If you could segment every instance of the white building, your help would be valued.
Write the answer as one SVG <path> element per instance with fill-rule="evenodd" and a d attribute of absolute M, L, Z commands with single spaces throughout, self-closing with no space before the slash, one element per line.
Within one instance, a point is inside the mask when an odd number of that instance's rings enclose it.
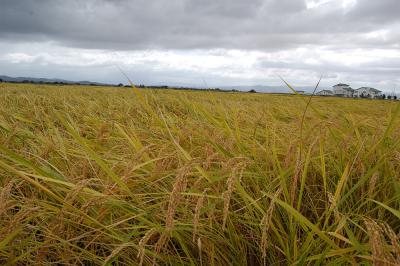
<path fill-rule="evenodd" d="M 345 84 L 338 84 L 333 86 L 333 93 L 335 96 L 344 97 L 353 97 L 353 94 L 355 90 L 350 87 L 349 85 Z"/>
<path fill-rule="evenodd" d="M 354 97 L 367 98 L 375 98 L 383 96 L 381 91 L 374 88 L 368 87 L 362 87 L 357 89 L 356 89 L 354 93 Z"/>
<path fill-rule="evenodd" d="M 333 92 L 330 90 L 322 90 L 318 92 L 317 91 L 316 95 L 323 96 L 333 96 Z"/>

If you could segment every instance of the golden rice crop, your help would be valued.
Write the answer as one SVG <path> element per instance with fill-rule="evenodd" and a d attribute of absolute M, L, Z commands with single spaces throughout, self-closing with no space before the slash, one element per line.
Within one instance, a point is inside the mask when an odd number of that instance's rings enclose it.
<path fill-rule="evenodd" d="M 393 101 L 313 97 L 304 115 L 308 100 L 305 96 L 195 91 L 159 90 L 75 86 L 23 85 L 2 83 L 0 87 L 0 265 L 53 264 L 102 265 L 309 265 L 324 264 L 336 265 L 361 264 L 396 265 L 400 260 L 399 240 L 400 224 L 400 105 Z"/>

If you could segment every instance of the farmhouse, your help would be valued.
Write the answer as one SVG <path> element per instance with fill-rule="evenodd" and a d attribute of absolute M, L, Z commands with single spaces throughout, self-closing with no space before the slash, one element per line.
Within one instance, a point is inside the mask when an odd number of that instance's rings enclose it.
<path fill-rule="evenodd" d="M 349 85 L 340 83 L 341 84 L 334 85 L 333 88 L 333 93 L 335 96 L 344 97 L 353 97 L 353 94 L 355 90 L 350 87 Z"/>
<path fill-rule="evenodd" d="M 318 92 L 317 91 L 316 95 L 323 96 L 333 96 L 333 92 L 330 90 L 322 90 Z"/>
<path fill-rule="evenodd" d="M 382 96 L 382 92 L 381 91 L 374 88 L 368 87 L 362 87 L 357 89 L 356 89 L 354 93 L 354 97 L 367 98 L 377 98 Z"/>
<path fill-rule="evenodd" d="M 317 95 L 324 96 L 331 96 L 346 97 L 367 98 L 381 98 L 382 96 L 382 91 L 376 89 L 371 87 L 361 87 L 355 90 L 351 88 L 348 84 L 339 83 L 339 84 L 333 86 L 333 91 L 329 90 L 322 90 L 315 94 Z"/>

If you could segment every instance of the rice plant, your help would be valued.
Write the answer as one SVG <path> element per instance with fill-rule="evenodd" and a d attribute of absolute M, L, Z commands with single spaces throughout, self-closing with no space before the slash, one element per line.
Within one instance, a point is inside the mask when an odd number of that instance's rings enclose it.
<path fill-rule="evenodd" d="M 127 88 L 10 84 L 2 83 L 0 89 L 0 265 L 59 264 L 99 265 L 400 265 L 400 106 L 397 102 L 314 97 L 310 103 L 304 96 L 167 90 L 134 90 Z"/>

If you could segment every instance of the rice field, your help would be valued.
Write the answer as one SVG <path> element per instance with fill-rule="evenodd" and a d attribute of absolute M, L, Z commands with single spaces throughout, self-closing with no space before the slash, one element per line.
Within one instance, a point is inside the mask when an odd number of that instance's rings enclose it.
<path fill-rule="evenodd" d="M 309 100 L 307 96 L 142 89 L 0 83 L 0 265 L 300 265 L 400 265 L 400 104 L 393 101 L 313 97 L 306 109 Z"/>

